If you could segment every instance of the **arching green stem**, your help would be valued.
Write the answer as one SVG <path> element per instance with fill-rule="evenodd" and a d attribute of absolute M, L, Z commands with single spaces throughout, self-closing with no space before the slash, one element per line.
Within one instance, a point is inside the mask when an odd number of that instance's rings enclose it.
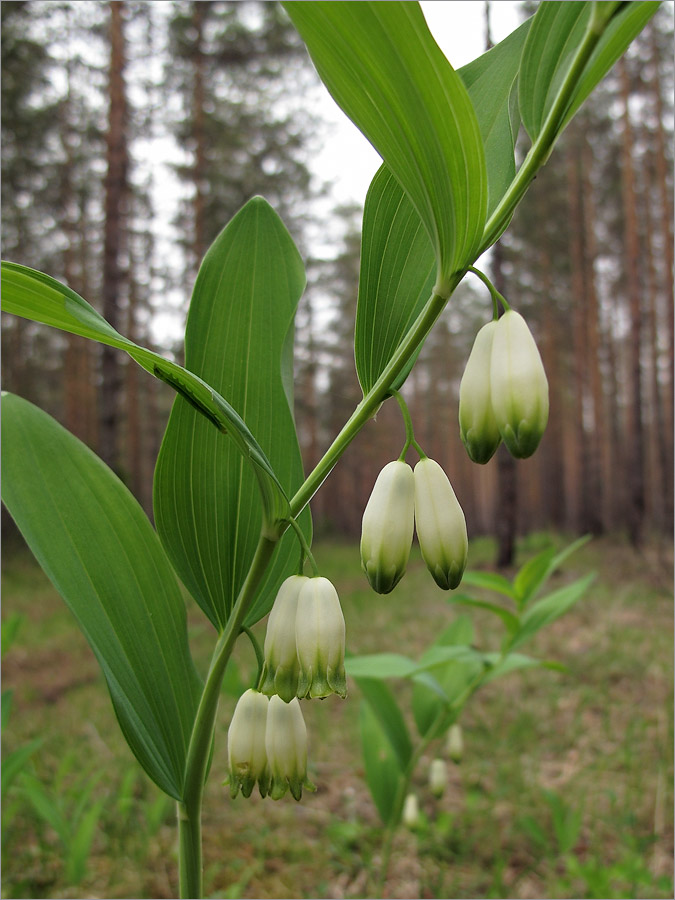
<path fill-rule="evenodd" d="M 313 574 L 315 577 L 319 575 L 319 570 L 305 537 L 296 519 L 292 517 L 289 521 L 295 531 L 301 546 L 302 556 L 308 560 L 312 569 Z M 299 571 L 302 572 L 302 564 Z"/>
<path fill-rule="evenodd" d="M 493 303 L 493 317 L 496 321 L 499 316 L 499 303 L 501 303 L 505 311 L 509 310 L 510 306 L 504 297 L 495 287 L 487 276 L 482 272 L 473 266 L 469 266 L 468 271 L 476 275 L 485 285 L 488 289 L 491 295 Z"/>
<path fill-rule="evenodd" d="M 397 401 L 402 413 L 404 421 L 406 434 L 406 441 L 399 457 L 399 461 L 404 461 L 408 450 L 411 446 L 416 449 L 422 459 L 426 458 L 426 455 L 415 439 L 411 415 L 406 402 L 401 393 L 397 390 L 392 390 L 392 394 Z"/>
<path fill-rule="evenodd" d="M 255 681 L 256 686 L 259 683 L 264 662 L 264 658 L 262 649 L 251 629 L 244 625 L 241 627 L 241 632 L 246 634 L 253 648 L 256 658 L 258 669 L 257 675 Z"/>

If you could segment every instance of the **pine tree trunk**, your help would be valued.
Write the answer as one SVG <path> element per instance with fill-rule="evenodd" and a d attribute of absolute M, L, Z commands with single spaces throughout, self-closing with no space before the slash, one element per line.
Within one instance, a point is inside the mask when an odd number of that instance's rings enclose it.
<path fill-rule="evenodd" d="M 592 151 L 589 143 L 586 139 L 582 146 L 582 176 L 584 256 L 585 315 L 586 323 L 587 365 L 593 411 L 593 427 L 589 442 L 589 455 L 587 459 L 590 516 L 588 525 L 591 532 L 596 535 L 603 533 L 605 529 L 602 453 L 605 439 L 605 415 L 600 362 L 599 322 L 598 300 L 596 286 L 595 262 L 597 255 L 596 233 L 596 215 L 591 174 L 592 166 Z"/>
<path fill-rule="evenodd" d="M 630 360 L 628 428 L 627 441 L 628 461 L 627 480 L 629 493 L 628 514 L 628 526 L 629 538 L 633 546 L 640 547 L 643 537 L 645 496 L 644 498 L 644 436 L 642 410 L 641 344 L 642 330 L 642 316 L 638 270 L 640 258 L 633 163 L 633 136 L 629 110 L 629 99 L 630 89 L 625 60 L 622 58 L 620 66 L 623 109 L 622 195 L 624 216 L 624 254 L 626 282 L 629 300 L 631 329 L 629 343 Z"/>
<path fill-rule="evenodd" d="M 124 77 L 125 61 L 124 34 L 124 0 L 115 0 L 110 3 L 110 47 L 109 112 L 107 142 L 107 171 L 105 179 L 105 206 L 103 284 L 103 315 L 114 328 L 120 328 L 120 296 L 123 280 L 120 264 L 120 253 L 123 237 L 123 220 L 127 190 L 128 158 L 126 136 L 126 101 Z M 100 455 L 109 466 L 118 472 L 120 468 L 119 434 L 122 382 L 119 350 L 104 346 L 102 353 L 102 381 L 100 397 Z"/>
<path fill-rule="evenodd" d="M 204 116 L 204 59 L 203 46 L 204 2 L 192 2 L 192 24 L 195 34 L 193 56 L 193 90 L 192 133 L 195 149 L 193 172 L 194 194 L 194 240 L 193 247 L 195 270 L 198 268 L 207 248 L 205 196 L 204 189 L 206 174 L 206 158 Z"/>

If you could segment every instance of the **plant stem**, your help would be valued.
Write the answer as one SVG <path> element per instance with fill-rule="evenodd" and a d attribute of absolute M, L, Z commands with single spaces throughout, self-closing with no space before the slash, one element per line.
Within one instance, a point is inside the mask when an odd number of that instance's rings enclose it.
<path fill-rule="evenodd" d="M 465 270 L 453 274 L 446 297 L 433 292 L 412 327 L 401 343 L 378 379 L 356 408 L 320 461 L 291 500 L 291 515 L 297 517 L 319 488 L 349 444 L 368 420 L 374 415 L 381 404 L 391 394 L 391 386 L 418 347 L 422 343 L 445 306 L 449 297 L 464 276 Z"/>
<path fill-rule="evenodd" d="M 222 681 L 226 667 L 260 581 L 268 565 L 277 543 L 261 535 L 251 566 L 224 630 L 219 638 L 214 651 L 197 712 L 188 750 L 182 803 L 178 805 L 180 896 L 184 900 L 200 900 L 202 893 L 201 811 L 204 786 L 214 733 L 215 720 Z"/>
<path fill-rule="evenodd" d="M 499 304 L 501 304 L 506 312 L 511 307 L 503 296 L 494 286 L 488 277 L 478 269 L 473 266 L 469 266 L 468 271 L 476 275 L 485 285 L 489 290 L 493 303 L 493 319 L 496 321 L 499 315 Z"/>
<path fill-rule="evenodd" d="M 562 83 L 544 124 L 510 186 L 487 221 L 484 229 L 482 245 L 476 259 L 496 241 L 506 226 L 515 208 L 538 171 L 545 163 L 560 133 L 567 110 L 584 68 L 603 33 L 603 28 L 599 23 L 595 14 L 592 14 L 583 39 L 577 50 L 575 57 Z"/>

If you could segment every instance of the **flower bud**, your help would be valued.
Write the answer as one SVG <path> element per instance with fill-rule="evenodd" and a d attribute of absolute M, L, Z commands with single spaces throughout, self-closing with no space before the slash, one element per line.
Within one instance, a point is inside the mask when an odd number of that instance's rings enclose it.
<path fill-rule="evenodd" d="M 321 577 L 308 578 L 298 595 L 295 638 L 299 664 L 298 697 L 323 698 L 334 692 L 344 698 L 346 694 L 346 679 L 344 665 L 345 641 L 345 622 L 336 590 L 328 579 Z"/>
<path fill-rule="evenodd" d="M 266 751 L 271 782 L 270 795 L 274 800 L 282 798 L 288 789 L 296 800 L 301 799 L 303 787 L 315 791 L 314 786 L 307 780 L 307 734 L 304 720 L 297 697 L 287 703 L 275 694 L 270 698 L 267 716 L 266 739 Z"/>
<path fill-rule="evenodd" d="M 419 805 L 417 796 L 411 793 L 406 796 L 402 816 L 403 823 L 408 827 L 412 829 L 419 825 L 420 818 Z"/>
<path fill-rule="evenodd" d="M 451 485 L 441 466 L 433 460 L 426 458 L 417 463 L 414 470 L 415 492 L 415 520 L 420 549 L 424 560 L 438 586 L 445 590 L 457 587 L 461 580 L 467 560 L 468 542 L 465 517 Z"/>
<path fill-rule="evenodd" d="M 447 752 L 450 758 L 456 763 L 460 763 L 462 759 L 464 746 L 463 741 L 463 733 L 460 723 L 454 723 L 450 728 L 448 732 L 446 746 Z"/>
<path fill-rule="evenodd" d="M 288 703 L 297 694 L 299 667 L 296 646 L 296 618 L 298 598 L 301 588 L 311 579 L 300 575 L 295 575 L 286 579 L 281 585 L 269 616 L 264 647 L 264 662 L 262 672 L 262 692 L 268 695 L 277 694 Z"/>
<path fill-rule="evenodd" d="M 447 766 L 445 760 L 438 758 L 432 760 L 429 772 L 429 787 L 431 791 L 435 796 L 440 798 L 444 793 L 447 783 Z"/>
<path fill-rule="evenodd" d="M 240 698 L 235 708 L 228 732 L 228 759 L 230 792 L 233 799 L 240 789 L 244 797 L 249 797 L 257 779 L 261 796 L 265 798 L 269 785 L 269 775 L 267 771 L 266 736 L 266 726 L 269 702 L 267 697 L 250 688 Z"/>
<path fill-rule="evenodd" d="M 523 317 L 513 310 L 509 310 L 498 320 L 493 342 L 490 369 L 490 389 L 493 411 L 503 440 L 512 455 L 517 458 L 527 458 L 533 454 L 539 443 L 547 423 L 549 407 L 547 380 L 542 361 L 534 339 Z"/>
<path fill-rule="evenodd" d="M 497 321 L 490 321 L 478 331 L 460 384 L 459 395 L 459 419 L 461 439 L 471 460 L 484 465 L 493 456 L 502 440 L 492 406 L 490 392 L 490 364 L 494 334 L 497 326 Z"/>
<path fill-rule="evenodd" d="M 388 463 L 379 474 L 365 509 L 362 522 L 361 555 L 362 565 L 371 586 L 377 593 L 386 594 L 393 589 L 405 573 L 411 547 L 414 525 L 414 481 L 412 468 L 401 460 Z"/>

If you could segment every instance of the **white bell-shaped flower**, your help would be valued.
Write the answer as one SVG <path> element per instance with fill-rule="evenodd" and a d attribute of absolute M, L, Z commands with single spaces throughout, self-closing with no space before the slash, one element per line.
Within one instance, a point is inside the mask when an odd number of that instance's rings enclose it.
<path fill-rule="evenodd" d="M 490 392 L 493 411 L 501 436 L 512 455 L 517 458 L 528 458 L 536 450 L 547 424 L 549 410 L 548 383 L 540 354 L 529 328 L 523 317 L 514 310 L 507 310 L 496 323 L 490 363 Z"/>
<path fill-rule="evenodd" d="M 464 744 L 462 728 L 458 722 L 451 725 L 447 735 L 446 748 L 450 759 L 459 764 L 462 760 L 464 749 Z"/>
<path fill-rule="evenodd" d="M 327 578 L 315 577 L 308 580 L 299 593 L 296 620 L 296 645 L 299 663 L 298 697 L 323 698 L 334 692 L 344 698 L 346 694 L 346 679 L 344 665 L 345 641 L 345 622 L 336 589 Z"/>
<path fill-rule="evenodd" d="M 465 517 L 448 478 L 439 464 L 425 457 L 417 463 L 414 470 L 415 488 L 415 522 L 421 552 L 426 565 L 439 587 L 445 590 L 457 587 L 460 582 L 466 565 L 468 550 L 468 541 Z"/>
<path fill-rule="evenodd" d="M 362 522 L 361 553 L 362 566 L 373 589 L 380 594 L 389 593 L 397 584 L 405 572 L 411 548 L 414 525 L 414 484 L 413 471 L 407 463 L 399 460 L 386 464 L 379 474 L 365 509 Z"/>
<path fill-rule="evenodd" d="M 266 741 L 266 750 L 269 773 L 271 780 L 269 794 L 274 799 L 280 799 L 290 789 L 292 796 L 297 800 L 301 799 L 303 787 L 314 791 L 314 786 L 307 780 L 307 732 L 299 702 L 296 697 L 287 703 L 275 694 L 270 698 L 267 716 Z"/>
<path fill-rule="evenodd" d="M 448 778 L 447 765 L 444 759 L 436 758 L 432 760 L 429 771 L 429 787 L 432 794 L 437 797 L 441 797 L 445 790 Z"/>
<path fill-rule="evenodd" d="M 269 616 L 264 646 L 264 661 L 262 673 L 262 692 L 268 695 L 277 694 L 288 703 L 297 694 L 299 667 L 296 646 L 296 619 L 298 599 L 301 589 L 311 579 L 301 575 L 294 575 L 286 579 L 279 589 Z"/>
<path fill-rule="evenodd" d="M 228 732 L 228 758 L 230 793 L 234 798 L 240 789 L 244 797 L 249 797 L 257 780 L 261 796 L 266 797 L 269 784 L 269 775 L 267 770 L 266 729 L 269 701 L 266 696 L 250 688 L 240 698 L 235 708 Z"/>
<path fill-rule="evenodd" d="M 484 465 L 493 456 L 502 440 L 492 406 L 491 395 L 490 369 L 493 340 L 497 325 L 497 321 L 490 321 L 478 331 L 460 384 L 459 395 L 459 419 L 461 439 L 471 460 Z"/>

